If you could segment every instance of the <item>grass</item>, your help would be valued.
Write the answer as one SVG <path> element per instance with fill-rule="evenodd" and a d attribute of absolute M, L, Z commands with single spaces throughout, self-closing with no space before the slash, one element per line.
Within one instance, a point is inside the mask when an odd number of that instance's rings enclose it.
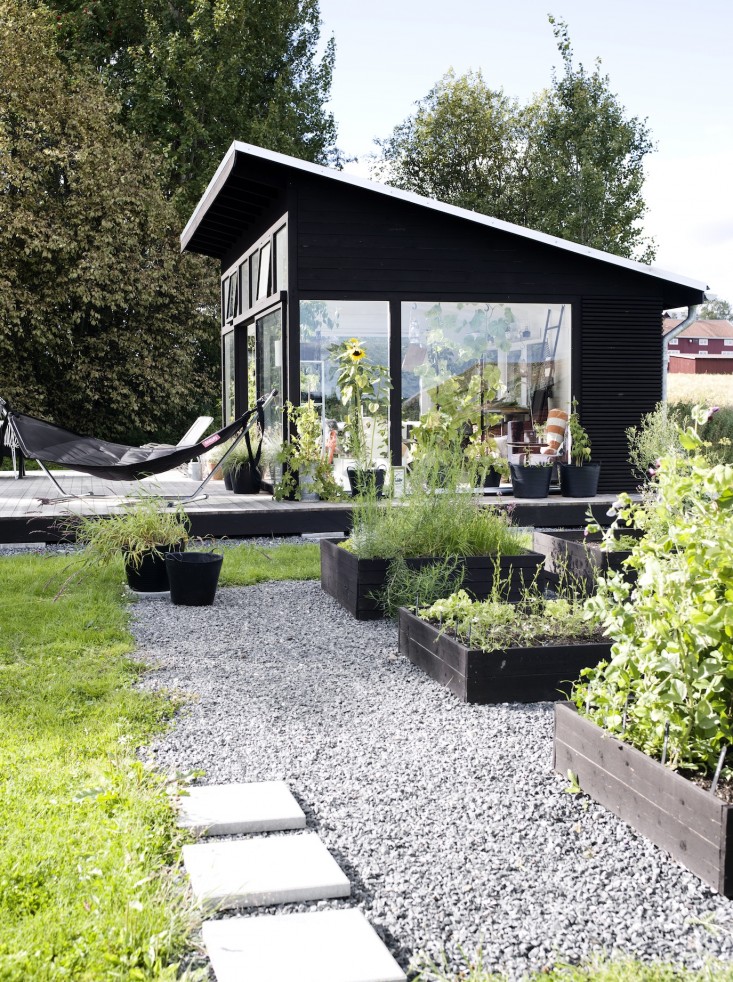
<path fill-rule="evenodd" d="M 655 962 L 649 963 L 620 958 L 606 959 L 598 956 L 579 966 L 559 965 L 551 969 L 529 973 L 526 977 L 527 982 L 597 982 L 733 982 L 733 968 L 730 964 L 711 960 L 702 970 L 688 970 L 672 964 Z M 483 967 L 480 954 L 475 961 L 457 974 L 450 973 L 431 960 L 423 962 L 422 971 L 415 978 L 415 982 L 507 982 L 504 975 L 490 972 Z"/>
<path fill-rule="evenodd" d="M 121 559 L 73 584 L 55 603 L 53 585 L 68 573 L 69 557 L 25 555 L 0 558 L 0 981 L 33 982 L 196 978 L 181 967 L 197 917 L 189 905 L 179 860 L 184 835 L 176 827 L 165 778 L 142 765 L 134 752 L 169 723 L 177 704 L 172 699 L 132 687 L 144 668 L 130 658 L 135 643 L 128 629 L 129 610 L 121 587 L 124 581 Z M 253 583 L 268 579 L 317 577 L 318 546 L 283 545 L 274 550 L 240 547 L 227 549 L 224 583 Z"/>

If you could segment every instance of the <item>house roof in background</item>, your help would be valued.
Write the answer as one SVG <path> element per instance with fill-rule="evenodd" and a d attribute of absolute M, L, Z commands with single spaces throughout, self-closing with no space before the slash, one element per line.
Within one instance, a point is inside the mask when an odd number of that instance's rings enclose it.
<path fill-rule="evenodd" d="M 691 338 L 706 338 L 710 339 L 721 338 L 733 338 L 733 323 L 727 320 L 697 320 L 682 331 L 678 337 Z M 663 324 L 663 336 L 667 334 L 682 322 L 682 319 L 665 318 Z"/>
<path fill-rule="evenodd" d="M 330 168 L 235 140 L 231 145 L 181 234 L 181 248 L 216 256 L 222 255 L 215 244 L 222 230 L 222 220 L 233 213 L 224 201 L 230 194 L 235 203 L 238 195 L 246 194 L 251 208 L 254 192 L 268 196 L 261 183 L 246 188 L 246 163 L 272 165 L 273 170 L 286 177 L 288 173 L 299 172 L 334 181 L 458 218 L 639 273 L 705 293 L 708 288 L 705 283 L 645 264 L 455 206 Z"/>

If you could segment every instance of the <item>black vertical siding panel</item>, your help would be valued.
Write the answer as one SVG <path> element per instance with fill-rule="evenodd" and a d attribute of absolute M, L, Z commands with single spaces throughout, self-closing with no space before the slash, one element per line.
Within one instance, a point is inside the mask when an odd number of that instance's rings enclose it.
<path fill-rule="evenodd" d="M 633 477 L 628 462 L 628 446 L 625 434 L 627 428 L 638 423 L 643 414 L 652 411 L 662 396 L 662 300 L 649 298 L 589 297 L 582 298 L 579 332 L 574 332 L 573 346 L 579 345 L 580 367 L 579 409 L 582 422 L 588 431 L 592 444 L 592 457 L 602 464 L 599 490 L 612 493 L 636 488 L 638 480 Z"/>

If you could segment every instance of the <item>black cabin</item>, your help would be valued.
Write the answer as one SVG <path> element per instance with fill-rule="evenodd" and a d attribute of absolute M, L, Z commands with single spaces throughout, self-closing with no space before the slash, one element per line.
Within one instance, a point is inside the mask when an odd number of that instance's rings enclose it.
<path fill-rule="evenodd" d="M 541 233 L 243 143 L 233 143 L 181 235 L 182 248 L 217 258 L 221 263 L 223 421 L 240 414 L 255 397 L 275 387 L 295 405 L 311 397 L 321 411 L 324 435 L 344 417 L 336 392 L 332 347 L 351 337 L 361 340 L 371 361 L 389 366 L 393 384 L 388 403 L 373 418 L 375 455 L 398 466 L 409 460 L 411 427 L 439 398 L 440 384 L 493 364 L 501 383 L 494 407 L 508 420 L 521 421 L 528 427 L 543 423 L 549 408 L 568 410 L 574 397 L 592 441 L 593 459 L 602 461 L 600 490 L 614 492 L 631 486 L 625 430 L 658 403 L 662 394 L 662 314 L 665 309 L 703 302 L 705 284 Z M 283 422 L 279 407 L 270 407 L 269 439 L 282 440 Z"/>

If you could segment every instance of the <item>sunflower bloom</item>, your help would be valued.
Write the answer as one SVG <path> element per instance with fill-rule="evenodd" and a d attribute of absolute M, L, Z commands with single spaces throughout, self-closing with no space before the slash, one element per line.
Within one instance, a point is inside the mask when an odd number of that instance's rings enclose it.
<path fill-rule="evenodd" d="M 348 355 L 352 362 L 357 363 L 363 359 L 366 355 L 366 351 L 362 348 L 358 346 L 354 346 L 348 351 Z"/>

